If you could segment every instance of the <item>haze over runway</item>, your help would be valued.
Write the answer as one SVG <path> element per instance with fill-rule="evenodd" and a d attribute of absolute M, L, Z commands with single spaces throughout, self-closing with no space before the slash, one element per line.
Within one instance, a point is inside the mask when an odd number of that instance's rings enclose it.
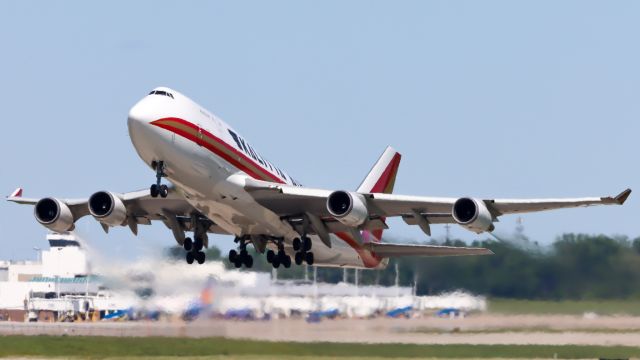
<path fill-rule="evenodd" d="M 536 3 L 364 2 L 269 2 L 190 3 L 150 2 L 110 4 L 74 3 L 4 3 L 0 15 L 3 128 L 0 190 L 8 194 L 17 186 L 25 187 L 25 196 L 85 197 L 101 189 L 128 191 L 133 187 L 146 188 L 154 174 L 139 161 L 127 136 L 126 119 L 128 108 L 151 89 L 162 84 L 186 93 L 236 127 L 269 159 L 274 159 L 303 185 L 327 188 L 354 189 L 386 145 L 392 145 L 404 155 L 395 187 L 395 193 L 456 196 L 543 197 L 615 194 L 625 188 L 640 189 L 638 160 L 640 55 L 637 45 L 639 4 L 632 2 L 601 3 L 591 2 Z M 634 193 L 625 206 L 525 215 L 526 234 L 533 240 L 548 242 L 562 232 L 640 235 L 637 219 L 640 203 Z M 174 242 L 164 226 L 143 227 L 137 240 L 126 228 L 117 229 L 107 238 L 95 221 L 83 219 L 77 230 L 105 254 L 132 257 L 139 251 L 155 251 Z M 34 221 L 30 209 L 2 202 L 0 209 L 0 258 L 34 258 L 33 246 L 42 246 L 45 230 Z M 399 222 L 391 222 L 389 235 L 408 240 L 427 240 L 420 231 Z M 497 224 L 497 234 L 513 232 L 515 215 Z M 474 236 L 452 226 L 452 236 L 473 240 Z M 434 225 L 434 237 L 441 238 L 446 229 Z M 231 246 L 231 241 L 214 238 L 214 245 Z"/>

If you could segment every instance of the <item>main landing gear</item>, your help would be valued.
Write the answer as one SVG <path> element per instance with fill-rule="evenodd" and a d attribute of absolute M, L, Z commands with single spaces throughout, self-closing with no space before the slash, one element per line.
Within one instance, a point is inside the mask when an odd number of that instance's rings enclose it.
<path fill-rule="evenodd" d="M 284 239 L 280 238 L 271 238 L 267 240 L 276 245 L 277 250 L 268 249 L 266 252 L 266 260 L 276 269 L 280 267 L 289 268 L 292 266 L 292 258 L 284 251 Z M 247 269 L 253 267 L 253 257 L 247 252 L 246 247 L 251 238 L 246 237 L 237 237 L 234 241 L 239 244 L 238 250 L 233 249 L 229 251 L 228 259 L 237 269 L 244 265 Z M 296 251 L 295 258 L 295 264 L 300 265 L 306 262 L 309 266 L 314 264 L 314 256 L 311 251 L 311 239 L 304 235 L 301 240 L 297 238 L 293 240 L 293 246 Z"/>
<path fill-rule="evenodd" d="M 168 186 L 164 184 L 161 184 L 161 179 L 166 176 L 164 171 L 165 167 L 164 161 L 157 161 L 153 160 L 151 164 L 152 168 L 156 171 L 156 183 L 150 186 L 150 193 L 151 197 L 155 198 L 159 196 L 166 198 L 168 194 Z"/>
<path fill-rule="evenodd" d="M 313 265 L 314 261 L 314 254 L 310 251 L 312 247 L 312 241 L 308 236 L 304 235 L 300 238 L 295 238 L 293 241 L 293 248 L 296 252 L 294 257 L 296 265 L 302 265 L 304 261 L 309 265 Z"/>
<path fill-rule="evenodd" d="M 201 236 L 194 235 L 195 241 L 188 237 L 185 240 L 183 244 L 184 249 L 187 251 L 186 260 L 188 264 L 193 264 L 195 260 L 199 264 L 203 264 L 205 261 L 205 254 L 202 250 L 204 246 L 204 242 Z"/>
<path fill-rule="evenodd" d="M 253 257 L 246 251 L 247 240 L 239 237 L 233 241 L 239 243 L 239 252 L 233 249 L 229 251 L 228 257 L 230 262 L 237 268 L 241 268 L 243 264 L 247 268 L 251 268 L 253 265 Z"/>
<path fill-rule="evenodd" d="M 184 239 L 183 246 L 186 251 L 186 260 L 188 264 L 193 264 L 194 260 L 199 264 L 203 264 L 205 261 L 205 254 L 203 251 L 205 244 L 208 244 L 207 229 L 210 225 L 208 220 L 197 219 L 197 216 L 192 216 L 192 227 L 194 240 L 188 237 Z"/>
<path fill-rule="evenodd" d="M 266 256 L 267 261 L 276 269 L 282 264 L 285 268 L 290 268 L 292 263 L 290 256 L 285 253 L 284 248 L 283 241 L 284 240 L 280 239 L 275 241 L 278 249 L 277 253 L 270 249 L 267 251 Z"/>

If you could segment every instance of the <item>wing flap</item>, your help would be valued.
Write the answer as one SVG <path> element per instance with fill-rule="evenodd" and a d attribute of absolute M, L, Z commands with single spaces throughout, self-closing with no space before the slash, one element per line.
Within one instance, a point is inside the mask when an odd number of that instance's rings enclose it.
<path fill-rule="evenodd" d="M 434 245 L 402 244 L 381 243 L 369 243 L 365 245 L 369 250 L 382 257 L 396 257 L 411 256 L 434 257 L 459 256 L 487 255 L 491 255 L 494 253 L 490 250 L 485 248 L 469 247 L 458 247 Z"/>

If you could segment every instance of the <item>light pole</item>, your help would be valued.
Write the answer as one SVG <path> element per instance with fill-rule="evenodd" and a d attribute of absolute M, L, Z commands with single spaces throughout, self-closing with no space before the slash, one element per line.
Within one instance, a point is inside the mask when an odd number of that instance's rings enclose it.
<path fill-rule="evenodd" d="M 41 259 L 41 253 L 42 249 L 38 247 L 34 247 L 32 248 L 35 252 L 36 250 L 37 257 L 37 261 L 39 262 L 43 261 Z"/>

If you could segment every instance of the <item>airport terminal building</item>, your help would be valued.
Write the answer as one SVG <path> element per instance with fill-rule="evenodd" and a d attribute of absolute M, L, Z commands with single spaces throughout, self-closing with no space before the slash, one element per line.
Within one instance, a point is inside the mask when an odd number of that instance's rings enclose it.
<path fill-rule="evenodd" d="M 277 281 L 275 274 L 225 269 L 223 262 L 211 261 L 195 267 L 179 262 L 147 258 L 119 266 L 111 264 L 101 267 L 90 262 L 89 253 L 80 240 L 72 233 L 48 233 L 47 238 L 49 249 L 40 251 L 37 261 L 0 261 L 0 321 L 95 321 L 105 319 L 118 319 L 125 320 L 186 318 L 185 314 L 227 317 L 231 314 L 241 314 L 247 318 L 272 318 L 308 315 L 312 313 L 329 313 L 345 317 L 372 317 L 396 312 L 405 316 L 431 310 L 453 307 L 469 311 L 486 309 L 485 299 L 461 293 L 438 296 L 414 296 L 412 287 L 360 286 L 348 283 L 331 284 L 312 281 Z"/>

